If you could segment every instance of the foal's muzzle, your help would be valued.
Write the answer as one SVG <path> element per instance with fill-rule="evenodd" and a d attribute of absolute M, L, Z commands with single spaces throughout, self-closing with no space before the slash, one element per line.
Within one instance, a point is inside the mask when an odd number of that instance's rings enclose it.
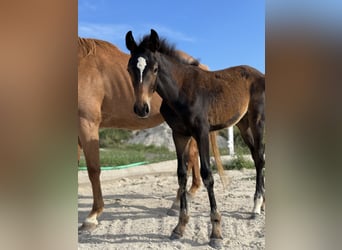
<path fill-rule="evenodd" d="M 143 118 L 147 118 L 149 114 L 150 110 L 149 105 L 146 103 L 141 104 L 143 105 L 138 105 L 136 102 L 134 105 L 134 113 L 138 115 L 139 117 Z"/>

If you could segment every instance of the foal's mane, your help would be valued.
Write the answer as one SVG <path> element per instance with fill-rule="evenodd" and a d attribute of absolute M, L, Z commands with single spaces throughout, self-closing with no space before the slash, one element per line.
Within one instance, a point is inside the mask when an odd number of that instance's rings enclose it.
<path fill-rule="evenodd" d="M 200 64 L 199 60 L 195 59 L 191 57 L 192 59 L 191 61 L 187 60 L 183 57 L 181 57 L 180 53 L 176 49 L 174 44 L 170 44 L 165 38 L 160 38 L 159 41 L 159 47 L 157 51 L 162 54 L 169 56 L 184 64 L 188 64 L 196 66 L 199 66 Z M 145 35 L 141 40 L 138 46 L 138 47 L 145 48 L 149 48 L 150 42 L 150 35 Z"/>
<path fill-rule="evenodd" d="M 99 47 L 106 49 L 107 48 L 111 48 L 115 46 L 111 44 L 111 43 L 97 39 L 85 38 L 78 37 L 78 44 L 79 50 L 82 54 L 83 57 L 85 57 L 89 55 L 96 55 L 96 48 Z"/>

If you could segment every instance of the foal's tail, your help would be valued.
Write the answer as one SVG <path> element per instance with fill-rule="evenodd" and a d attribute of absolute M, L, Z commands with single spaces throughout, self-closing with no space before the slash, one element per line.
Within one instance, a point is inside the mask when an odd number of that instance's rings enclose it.
<path fill-rule="evenodd" d="M 213 131 L 209 133 L 209 134 L 212 147 L 211 147 L 213 152 L 217 168 L 218 172 L 220 176 L 221 181 L 224 187 L 225 188 L 226 188 L 229 182 L 228 176 L 225 175 L 220 155 L 217 144 L 216 132 L 214 131 Z"/>

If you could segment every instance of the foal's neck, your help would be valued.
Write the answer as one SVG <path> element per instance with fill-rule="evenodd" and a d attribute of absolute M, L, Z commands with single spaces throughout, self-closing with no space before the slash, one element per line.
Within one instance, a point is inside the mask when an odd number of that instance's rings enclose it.
<path fill-rule="evenodd" d="M 185 78 L 188 77 L 189 72 L 186 72 L 185 67 L 188 67 L 189 65 L 184 64 L 169 56 L 158 53 L 157 57 L 158 59 L 159 67 L 158 80 L 157 78 L 158 83 L 157 92 L 161 96 L 163 100 L 170 104 L 178 102 L 180 97 L 179 95 Z"/>

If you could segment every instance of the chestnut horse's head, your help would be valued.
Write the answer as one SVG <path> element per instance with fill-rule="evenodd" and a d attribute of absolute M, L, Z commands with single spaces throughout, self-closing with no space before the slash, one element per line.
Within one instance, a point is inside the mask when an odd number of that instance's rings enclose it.
<path fill-rule="evenodd" d="M 144 118 L 148 117 L 150 110 L 150 101 L 152 96 L 156 89 L 156 82 L 158 71 L 158 64 L 156 60 L 154 52 L 159 48 L 159 38 L 157 33 L 153 30 L 151 30 L 151 34 L 148 43 L 148 49 L 144 46 L 138 46 L 134 40 L 131 30 L 126 35 L 126 45 L 127 49 L 131 51 L 131 57 L 128 63 L 128 71 L 130 75 L 134 90 L 135 97 L 134 112 L 140 117 Z"/>

